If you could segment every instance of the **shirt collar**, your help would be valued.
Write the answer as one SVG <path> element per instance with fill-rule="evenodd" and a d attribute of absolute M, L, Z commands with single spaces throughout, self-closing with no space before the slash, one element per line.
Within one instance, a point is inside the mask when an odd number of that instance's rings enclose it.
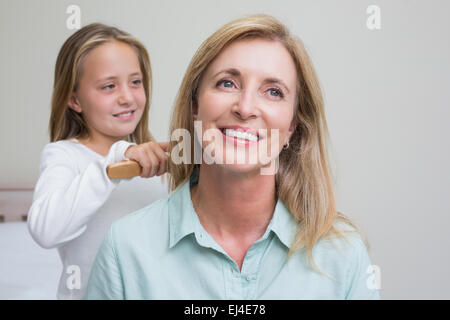
<path fill-rule="evenodd" d="M 279 239 L 287 248 L 291 247 L 297 231 L 297 224 L 291 214 L 282 201 L 278 199 L 271 222 L 269 224 L 268 229 L 274 232 Z"/>
<path fill-rule="evenodd" d="M 195 233 L 198 229 L 198 217 L 193 207 L 190 194 L 190 188 L 193 179 L 187 181 L 172 193 L 168 199 L 168 210 L 170 231 L 169 247 L 171 248 L 177 244 L 180 240 L 191 233 Z M 275 207 L 273 216 L 262 239 L 266 238 L 269 234 L 271 230 L 287 248 L 290 248 L 297 232 L 297 225 L 291 214 L 280 199 L 278 200 Z"/>
<path fill-rule="evenodd" d="M 177 244 L 185 236 L 195 232 L 195 222 L 196 214 L 190 196 L 190 182 L 188 180 L 171 194 L 168 199 L 168 209 L 170 234 L 169 247 L 171 248 Z"/>

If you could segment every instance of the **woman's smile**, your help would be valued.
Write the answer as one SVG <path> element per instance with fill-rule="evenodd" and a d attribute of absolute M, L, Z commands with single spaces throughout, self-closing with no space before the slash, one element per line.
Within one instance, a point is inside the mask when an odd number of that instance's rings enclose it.
<path fill-rule="evenodd" d="M 252 129 L 248 127 L 245 127 L 236 125 L 232 126 L 221 127 L 220 130 L 226 142 L 230 142 L 236 145 L 242 145 L 247 146 L 251 144 L 257 144 L 261 138 L 257 130 Z"/>

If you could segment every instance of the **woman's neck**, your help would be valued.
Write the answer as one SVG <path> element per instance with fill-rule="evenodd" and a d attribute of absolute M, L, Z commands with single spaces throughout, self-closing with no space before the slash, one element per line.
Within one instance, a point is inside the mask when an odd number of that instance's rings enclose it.
<path fill-rule="evenodd" d="M 275 190 L 275 175 L 261 175 L 259 171 L 247 174 L 235 172 L 217 165 L 202 165 L 201 164 L 198 185 L 192 188 L 192 200 L 201 223 L 210 234 L 219 239 L 233 238 L 253 242 L 263 235 L 272 217 L 276 203 Z"/>

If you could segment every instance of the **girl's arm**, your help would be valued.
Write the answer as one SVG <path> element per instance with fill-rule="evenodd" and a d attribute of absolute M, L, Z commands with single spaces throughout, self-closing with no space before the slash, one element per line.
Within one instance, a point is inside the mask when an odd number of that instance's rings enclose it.
<path fill-rule="evenodd" d="M 52 248 L 58 246 L 79 236 L 85 231 L 87 224 L 93 217 L 98 209 L 102 206 L 120 180 L 110 180 L 106 174 L 106 167 L 111 163 L 125 159 L 124 152 L 133 144 L 125 141 L 118 141 L 112 145 L 107 156 L 103 159 L 99 159 L 89 164 L 82 174 L 78 172 L 76 158 L 68 152 L 63 145 L 56 143 L 51 143 L 45 146 L 41 156 L 40 171 L 40 176 L 35 188 L 32 205 L 28 214 L 28 228 L 34 240 L 41 246 L 45 248 Z"/>

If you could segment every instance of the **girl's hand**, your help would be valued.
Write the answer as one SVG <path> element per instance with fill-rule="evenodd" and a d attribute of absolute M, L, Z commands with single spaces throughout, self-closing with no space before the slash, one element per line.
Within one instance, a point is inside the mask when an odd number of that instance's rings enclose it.
<path fill-rule="evenodd" d="M 139 145 L 131 146 L 126 150 L 125 155 L 128 159 L 137 161 L 141 165 L 142 169 L 140 177 L 144 178 L 148 178 L 156 175 L 159 176 L 163 174 L 167 171 L 168 159 L 168 155 L 165 153 L 168 151 L 169 143 L 167 142 L 163 142 L 159 143 L 154 141 L 145 143 Z"/>

